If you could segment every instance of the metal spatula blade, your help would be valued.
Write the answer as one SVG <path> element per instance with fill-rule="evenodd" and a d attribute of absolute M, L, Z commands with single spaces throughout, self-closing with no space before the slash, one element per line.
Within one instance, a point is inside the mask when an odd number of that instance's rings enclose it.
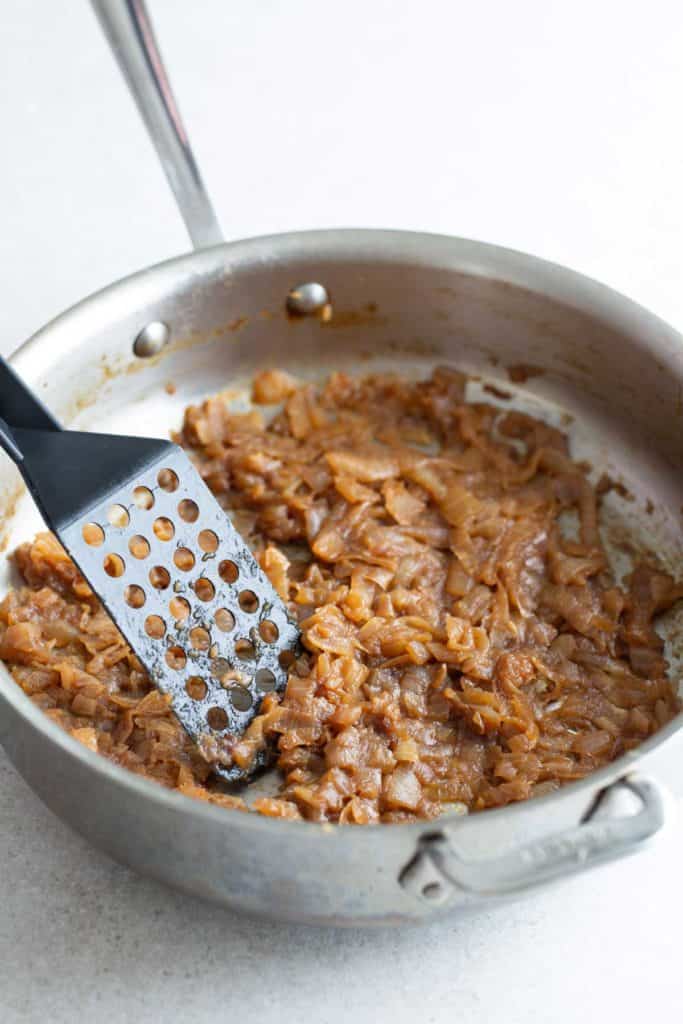
<path fill-rule="evenodd" d="M 10 427 L 0 420 L 0 444 L 17 464 L 44 517 L 111 616 L 159 690 L 170 695 L 176 716 L 221 777 L 234 782 L 247 776 L 236 764 L 222 764 L 214 758 L 229 755 L 230 747 L 254 717 L 266 692 L 285 690 L 288 666 L 296 655 L 300 634 L 275 590 L 182 449 L 166 440 L 62 431 L 6 365 L 0 366 L 0 410 L 14 413 L 21 426 Z M 8 386 L 22 390 L 4 401 Z M 26 429 L 32 420 L 49 429 Z"/>

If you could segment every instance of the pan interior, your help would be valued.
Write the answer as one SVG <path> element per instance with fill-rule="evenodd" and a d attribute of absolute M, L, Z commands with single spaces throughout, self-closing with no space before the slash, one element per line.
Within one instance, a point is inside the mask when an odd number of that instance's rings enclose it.
<path fill-rule="evenodd" d="M 634 554 L 653 556 L 674 575 L 683 571 L 683 542 L 679 505 L 671 507 L 671 470 L 651 458 L 643 465 L 617 421 L 607 425 L 602 415 L 598 421 L 584 410 L 577 411 L 571 388 L 567 388 L 563 401 L 532 392 L 529 387 L 474 372 L 468 384 L 467 400 L 485 401 L 507 409 L 513 408 L 529 413 L 563 430 L 569 437 L 573 457 L 591 463 L 591 478 L 595 481 L 604 473 L 623 486 L 608 493 L 602 507 L 602 535 L 617 576 L 628 573 Z M 110 376 L 71 421 L 74 428 L 165 437 L 180 424 L 184 408 L 220 391 L 237 411 L 250 407 L 250 381 L 256 366 L 228 369 L 203 358 L 196 361 L 193 371 L 175 366 L 172 358 L 152 364 L 133 375 Z M 302 378 L 316 380 L 339 368 L 354 374 L 393 372 L 413 378 L 426 377 L 444 358 L 386 355 L 362 359 L 342 354 L 330 359 L 287 361 L 287 370 Z M 25 492 L 10 504 L 4 532 L 5 554 L 43 528 L 40 517 Z M 679 679 L 683 665 L 683 608 L 677 607 L 660 620 L 659 629 L 664 637 L 672 674 Z M 246 798 L 276 791 L 276 773 L 269 773 L 251 784 Z M 16 579 L 10 562 L 4 556 L 0 565 L 0 592 L 3 596 Z M 15 494 L 16 479 L 5 488 L 7 494 Z M 491 386 L 506 396 L 487 390 Z"/>

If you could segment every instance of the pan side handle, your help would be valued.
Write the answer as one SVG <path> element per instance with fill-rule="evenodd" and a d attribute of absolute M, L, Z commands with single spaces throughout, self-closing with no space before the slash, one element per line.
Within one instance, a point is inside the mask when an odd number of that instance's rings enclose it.
<path fill-rule="evenodd" d="M 465 859 L 458 851 L 453 832 L 440 831 L 421 837 L 417 852 L 401 873 L 399 881 L 403 888 L 422 902 L 434 905 L 450 903 L 458 896 L 488 898 L 511 896 L 638 851 L 664 826 L 666 815 L 666 795 L 657 783 L 640 775 L 628 774 L 600 791 L 578 825 L 523 844 L 496 857 L 477 860 Z M 637 806 L 634 813 L 616 815 L 608 806 L 617 802 L 612 798 L 629 793 Z"/>

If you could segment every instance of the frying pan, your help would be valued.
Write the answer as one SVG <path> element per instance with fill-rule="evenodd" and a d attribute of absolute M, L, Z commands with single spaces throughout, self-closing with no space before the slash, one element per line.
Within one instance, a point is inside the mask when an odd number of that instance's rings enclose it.
<path fill-rule="evenodd" d="M 96 3 L 166 167 L 197 251 L 135 274 L 84 300 L 34 335 L 13 357 L 13 366 L 64 423 L 78 427 L 155 435 L 178 425 L 183 407 L 225 387 L 238 407 L 247 401 L 249 377 L 258 369 L 273 364 L 314 379 L 336 368 L 358 373 L 387 369 L 423 375 L 444 361 L 469 373 L 472 398 L 488 384 L 511 397 L 485 396 L 491 401 L 533 412 L 569 431 L 574 454 L 623 483 L 626 500 L 613 491 L 606 501 L 604 533 L 619 570 L 625 531 L 674 570 L 683 564 L 683 444 L 683 346 L 680 334 L 628 299 L 571 271 L 507 249 L 456 238 L 392 231 L 341 230 L 287 234 L 223 244 L 177 113 L 144 9 L 137 0 L 114 4 Z M 667 792 L 639 769 L 682 728 L 681 715 L 637 749 L 588 777 L 542 797 L 500 809 L 400 826 L 349 827 L 285 821 L 220 809 L 164 789 L 94 754 L 46 718 L 0 666 L 0 741 L 19 772 L 53 811 L 102 850 L 137 870 L 216 903 L 275 918 L 334 924 L 382 924 L 416 921 L 519 893 L 636 850 L 661 830 L 667 816 Z M 40 527 L 13 467 L 3 458 L 0 477 L 5 553 Z M 294 285 L 321 282 L 331 298 L 333 318 L 288 316 L 285 299 Z M 662 626 L 674 668 L 683 624 L 674 611 Z M 14 580 L 6 553 L 1 556 L 0 589 L 4 593 Z"/>

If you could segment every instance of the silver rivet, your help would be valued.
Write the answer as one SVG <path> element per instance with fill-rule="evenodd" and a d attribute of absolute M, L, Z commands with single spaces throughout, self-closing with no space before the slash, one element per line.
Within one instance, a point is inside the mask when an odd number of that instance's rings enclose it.
<path fill-rule="evenodd" d="M 149 357 L 158 354 L 168 341 L 170 336 L 170 329 L 166 323 L 159 321 L 153 321 L 144 327 L 139 333 L 134 341 L 133 350 L 136 356 L 143 358 Z"/>
<path fill-rule="evenodd" d="M 316 282 L 302 283 L 289 291 L 287 298 L 287 307 L 290 313 L 298 315 L 309 315 L 321 311 L 328 303 L 328 293 L 324 286 Z"/>

